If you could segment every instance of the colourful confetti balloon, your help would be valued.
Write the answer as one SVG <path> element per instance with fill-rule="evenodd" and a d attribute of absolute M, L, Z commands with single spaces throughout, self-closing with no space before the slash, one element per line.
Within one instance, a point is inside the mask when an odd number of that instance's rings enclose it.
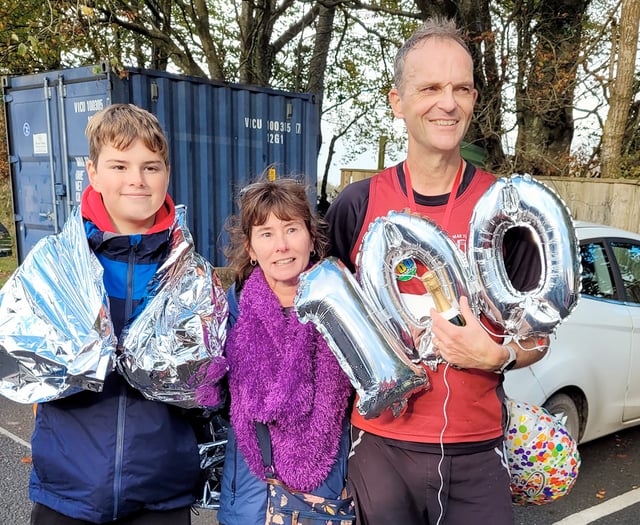
<path fill-rule="evenodd" d="M 568 494 L 576 480 L 581 461 L 576 442 L 569 434 L 560 419 L 552 415 L 542 407 L 518 401 L 507 399 L 507 404 L 510 419 L 505 438 L 508 464 L 511 475 L 511 489 L 513 502 L 520 505 L 541 505 L 549 503 L 562 496 Z"/>

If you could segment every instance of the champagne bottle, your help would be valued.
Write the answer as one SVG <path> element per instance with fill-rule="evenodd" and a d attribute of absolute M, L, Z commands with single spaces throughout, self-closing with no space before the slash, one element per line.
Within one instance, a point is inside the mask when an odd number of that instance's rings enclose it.
<path fill-rule="evenodd" d="M 437 275 L 434 271 L 427 271 L 421 276 L 424 286 L 431 295 L 434 301 L 436 309 L 448 320 L 452 323 L 458 326 L 465 326 L 466 322 L 464 318 L 458 310 L 454 308 L 445 294 L 440 281 Z"/>

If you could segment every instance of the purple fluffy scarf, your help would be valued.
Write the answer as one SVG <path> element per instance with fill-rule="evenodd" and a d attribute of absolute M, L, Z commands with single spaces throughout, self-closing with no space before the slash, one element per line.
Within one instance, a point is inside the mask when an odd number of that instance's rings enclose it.
<path fill-rule="evenodd" d="M 254 424 L 256 420 L 268 424 L 272 441 L 273 459 L 277 477 L 294 489 L 309 491 L 319 486 L 329 474 L 337 455 L 347 404 L 351 391 L 350 383 L 324 340 L 312 323 L 301 324 L 292 308 L 289 316 L 285 315 L 277 298 L 268 285 L 261 270 L 258 266 L 246 281 L 239 303 L 240 314 L 228 337 L 226 348 L 229 370 L 229 385 L 231 396 L 231 420 L 239 447 L 253 473 L 264 480 L 264 469 L 258 445 Z"/>

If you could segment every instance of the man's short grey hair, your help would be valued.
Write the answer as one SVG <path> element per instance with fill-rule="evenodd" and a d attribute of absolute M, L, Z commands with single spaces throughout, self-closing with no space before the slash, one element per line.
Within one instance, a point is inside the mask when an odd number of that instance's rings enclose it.
<path fill-rule="evenodd" d="M 397 53 L 394 62 L 394 86 L 399 89 L 402 85 L 406 58 L 409 52 L 415 48 L 424 41 L 431 38 L 448 39 L 457 43 L 466 50 L 470 57 L 472 57 L 471 52 L 460 30 L 453 19 L 437 17 L 433 17 L 425 20 L 423 24 L 407 39 Z"/>

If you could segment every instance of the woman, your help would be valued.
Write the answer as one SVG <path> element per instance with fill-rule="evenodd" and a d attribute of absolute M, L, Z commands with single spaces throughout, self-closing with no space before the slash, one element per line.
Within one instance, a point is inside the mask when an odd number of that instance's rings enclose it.
<path fill-rule="evenodd" d="M 339 498 L 344 487 L 349 443 L 347 409 L 351 389 L 348 379 L 323 339 L 312 323 L 300 324 L 293 308 L 300 274 L 327 253 L 327 240 L 311 210 L 304 187 L 292 179 L 251 183 L 240 194 L 240 214 L 230 223 L 230 244 L 225 253 L 235 272 L 235 282 L 229 292 L 229 330 L 225 351 L 230 400 L 230 426 L 223 473 L 219 522 L 224 525 L 265 524 L 267 493 L 263 463 L 256 431 L 256 422 L 266 424 L 272 444 L 273 463 L 276 477 L 290 487 L 327 498 Z M 221 402 L 220 380 L 224 374 L 225 364 L 216 361 L 208 371 L 209 383 L 199 392 L 202 405 L 217 406 Z"/>

